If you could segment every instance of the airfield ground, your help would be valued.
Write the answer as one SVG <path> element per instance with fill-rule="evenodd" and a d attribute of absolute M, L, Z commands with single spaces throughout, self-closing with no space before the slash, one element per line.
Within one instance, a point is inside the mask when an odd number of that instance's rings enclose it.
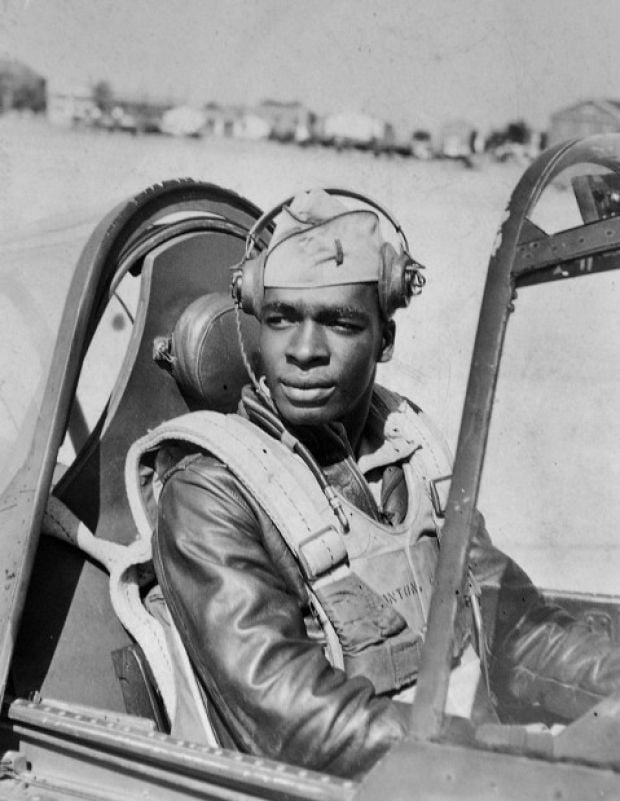
<path fill-rule="evenodd" d="M 320 185 L 347 187 L 368 194 L 390 209 L 406 230 L 414 256 L 427 266 L 428 285 L 423 295 L 397 316 L 398 336 L 395 359 L 381 370 L 380 380 L 403 391 L 433 415 L 454 448 L 488 259 L 507 199 L 525 166 L 485 162 L 470 170 L 455 162 L 433 162 L 274 144 L 202 139 L 183 139 L 60 130 L 38 120 L 0 119 L 0 234 L 40 219 L 96 219 L 125 197 L 163 179 L 188 176 L 228 186 L 266 209 L 299 189 Z M 507 368 L 499 386 L 497 409 L 480 501 L 495 541 L 525 565 L 535 581 L 547 587 L 618 592 L 620 502 L 613 499 L 620 476 L 620 448 L 610 454 L 608 446 L 619 443 L 617 357 L 612 346 L 618 342 L 616 280 L 612 277 L 578 280 L 579 287 L 523 291 L 507 339 Z M 552 191 L 537 222 L 552 231 L 566 226 L 565 215 L 575 213 L 570 191 L 560 186 Z M 105 340 L 116 336 L 111 317 L 101 353 L 109 352 Z M 89 382 L 104 374 L 100 361 Z"/>

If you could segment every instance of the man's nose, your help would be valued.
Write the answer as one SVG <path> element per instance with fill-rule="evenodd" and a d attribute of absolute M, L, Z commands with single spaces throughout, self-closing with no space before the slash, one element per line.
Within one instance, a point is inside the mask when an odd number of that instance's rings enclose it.
<path fill-rule="evenodd" d="M 329 360 L 329 353 L 325 336 L 321 326 L 310 320 L 305 320 L 296 326 L 288 344 L 287 357 L 301 366 L 310 366 L 316 363 L 324 363 Z"/>

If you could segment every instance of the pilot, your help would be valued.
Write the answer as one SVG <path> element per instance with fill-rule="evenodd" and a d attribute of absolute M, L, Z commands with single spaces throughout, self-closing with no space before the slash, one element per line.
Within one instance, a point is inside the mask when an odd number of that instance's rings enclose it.
<path fill-rule="evenodd" d="M 376 365 L 391 358 L 395 334 L 393 314 L 423 282 L 411 257 L 384 241 L 375 207 L 352 209 L 333 195 L 316 189 L 297 196 L 282 209 L 266 253 L 243 264 L 237 286 L 241 307 L 259 319 L 261 367 L 243 393 L 237 413 L 223 417 L 221 429 L 163 445 L 156 460 L 162 486 L 153 550 L 155 570 L 167 605 L 185 646 L 222 745 L 345 777 L 360 777 L 407 731 L 441 535 L 441 481 L 450 471 L 450 457 L 440 434 L 416 404 L 375 383 Z M 620 650 L 560 609 L 547 604 L 520 567 L 492 546 L 481 516 L 469 557 L 471 581 L 458 618 L 448 710 L 465 718 L 495 714 L 491 704 L 532 704 L 554 719 L 571 720 L 620 686 Z"/>

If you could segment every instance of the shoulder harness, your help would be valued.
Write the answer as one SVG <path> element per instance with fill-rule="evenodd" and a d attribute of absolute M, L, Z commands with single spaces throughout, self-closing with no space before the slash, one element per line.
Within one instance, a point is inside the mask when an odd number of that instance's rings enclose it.
<path fill-rule="evenodd" d="M 171 440 L 190 443 L 212 454 L 226 465 L 269 516 L 296 559 L 307 586 L 310 605 L 325 633 L 327 658 L 350 676 L 362 675 L 370 679 L 377 693 L 392 693 L 412 683 L 417 675 L 437 557 L 439 536 L 451 470 L 451 459 L 446 444 L 425 415 L 399 396 L 379 386 L 375 389 L 385 412 L 386 437 L 391 431 L 414 445 L 412 454 L 402 464 L 409 492 L 409 508 L 404 523 L 393 528 L 374 521 L 338 496 L 350 521 L 348 534 L 335 513 L 333 498 L 327 498 L 315 480 L 309 480 L 309 469 L 285 439 L 277 440 L 241 416 L 207 411 L 192 412 L 164 423 L 132 445 L 126 461 L 126 484 L 131 508 L 142 539 L 149 539 L 155 523 L 149 512 L 148 494 L 157 494 L 157 478 L 146 457 Z M 463 615 L 455 643 L 455 657 L 461 653 L 470 632 Z M 411 492 L 418 487 L 415 505 Z"/>

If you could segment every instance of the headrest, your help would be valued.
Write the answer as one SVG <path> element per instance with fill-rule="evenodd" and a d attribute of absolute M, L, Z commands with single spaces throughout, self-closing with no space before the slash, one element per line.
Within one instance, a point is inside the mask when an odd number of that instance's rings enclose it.
<path fill-rule="evenodd" d="M 229 293 L 212 293 L 200 297 L 190 304 L 181 315 L 169 337 L 157 337 L 154 342 L 154 360 L 171 372 L 184 396 L 198 402 L 189 404 L 193 408 L 203 408 L 223 412 L 232 412 L 237 408 L 242 388 L 250 380 L 242 358 L 238 339 L 236 315 Z M 247 315 L 241 315 L 241 324 L 244 346 L 253 369 L 257 371 L 258 355 L 258 323 Z"/>

